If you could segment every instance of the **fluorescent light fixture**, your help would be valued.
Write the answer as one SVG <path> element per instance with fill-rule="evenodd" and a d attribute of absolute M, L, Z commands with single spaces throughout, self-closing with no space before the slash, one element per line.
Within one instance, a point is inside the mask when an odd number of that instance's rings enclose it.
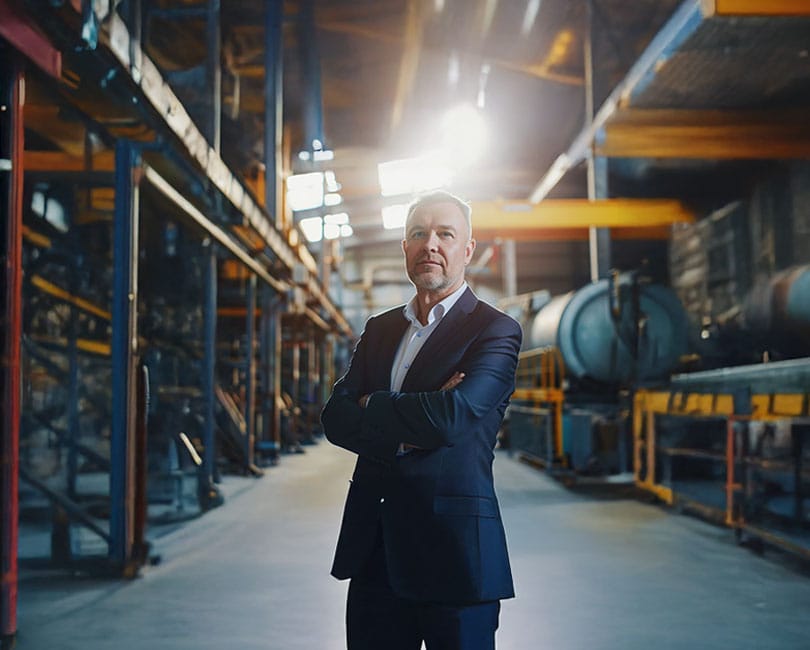
<path fill-rule="evenodd" d="M 287 201 L 290 207 L 294 211 L 301 211 L 321 207 L 324 201 L 324 180 L 323 173 L 319 172 L 312 172 L 303 174 L 291 175 L 286 179 L 287 189 Z"/>
<path fill-rule="evenodd" d="M 344 225 L 349 223 L 349 215 L 345 212 L 326 215 L 324 218 L 324 222 L 327 224 Z"/>
<path fill-rule="evenodd" d="M 336 181 L 336 177 L 334 171 L 329 170 L 324 172 L 324 176 L 327 192 L 338 192 L 341 188 L 341 184 Z"/>
<path fill-rule="evenodd" d="M 342 198 L 340 194 L 336 193 L 329 193 L 323 196 L 323 205 L 330 207 L 338 205 L 342 203 Z"/>
<path fill-rule="evenodd" d="M 298 224 L 306 239 L 310 242 L 320 242 L 324 234 L 324 227 L 322 217 L 312 217 L 303 219 Z"/>
<path fill-rule="evenodd" d="M 317 162 L 330 161 L 334 159 L 334 152 L 331 150 L 315 150 L 313 153 L 313 161 Z"/>
<path fill-rule="evenodd" d="M 541 5 L 541 0 L 528 0 L 526 10 L 523 19 L 521 29 L 521 33 L 524 37 L 529 34 L 533 27 Z"/>
<path fill-rule="evenodd" d="M 325 239 L 330 240 L 339 238 L 341 234 L 341 226 L 337 224 L 329 223 L 324 223 L 323 228 L 323 235 Z"/>
<path fill-rule="evenodd" d="M 452 177 L 452 172 L 437 152 L 416 158 L 401 159 L 378 164 L 378 173 L 382 196 L 394 196 L 418 193 L 440 188 L 448 185 Z"/>
<path fill-rule="evenodd" d="M 340 225 L 340 236 L 343 238 L 349 237 L 353 235 L 353 230 L 352 226 L 347 224 Z"/>
<path fill-rule="evenodd" d="M 311 157 L 311 156 L 309 151 L 301 150 L 303 151 L 299 151 L 298 156 L 300 160 L 305 161 L 309 161 Z"/>
<path fill-rule="evenodd" d="M 383 225 L 385 229 L 400 229 L 404 228 L 407 215 L 407 210 L 408 204 L 403 203 L 386 206 L 382 208 L 382 213 Z"/>

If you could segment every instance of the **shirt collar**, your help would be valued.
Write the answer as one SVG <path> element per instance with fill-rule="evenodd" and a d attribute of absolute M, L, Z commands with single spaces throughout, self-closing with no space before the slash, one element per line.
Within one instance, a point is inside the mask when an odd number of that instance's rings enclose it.
<path fill-rule="evenodd" d="M 433 307 L 428 314 L 427 323 L 426 327 L 441 319 L 453 306 L 457 302 L 468 286 L 465 280 L 459 288 L 435 305 Z M 416 314 L 416 295 L 406 305 L 403 310 L 404 317 L 413 325 L 419 328 L 423 327 L 419 321 Z"/>

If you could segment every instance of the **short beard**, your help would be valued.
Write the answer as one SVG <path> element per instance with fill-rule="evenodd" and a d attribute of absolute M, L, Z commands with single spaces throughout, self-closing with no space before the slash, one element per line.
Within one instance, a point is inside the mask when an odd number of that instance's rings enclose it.
<path fill-rule="evenodd" d="M 443 275 L 437 277 L 431 276 L 414 277 L 414 275 L 409 274 L 409 278 L 417 289 L 423 289 L 429 291 L 439 291 L 447 288 L 452 285 L 453 280 L 447 276 Z"/>

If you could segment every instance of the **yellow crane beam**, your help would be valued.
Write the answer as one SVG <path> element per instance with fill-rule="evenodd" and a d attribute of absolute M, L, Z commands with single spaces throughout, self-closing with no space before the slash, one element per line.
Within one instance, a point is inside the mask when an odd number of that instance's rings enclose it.
<path fill-rule="evenodd" d="M 670 158 L 699 159 L 758 159 L 769 160 L 810 158 L 810 122 L 803 111 L 745 111 L 646 109 L 626 109 L 619 112 L 606 123 L 604 140 L 595 146 L 595 154 L 610 157 Z"/>
<path fill-rule="evenodd" d="M 705 16 L 764 16 L 768 17 L 789 16 L 810 16 L 810 3 L 805 0 L 703 0 L 702 10 Z"/>
<path fill-rule="evenodd" d="M 595 227 L 617 229 L 616 234 L 625 229 L 631 230 L 633 238 L 660 238 L 663 233 L 668 233 L 672 223 L 694 223 L 695 215 L 679 201 L 664 199 L 609 199 L 594 201 L 583 199 L 549 199 L 536 204 L 512 201 L 472 202 L 474 233 L 478 238 L 483 233 L 493 233 L 503 237 L 550 239 L 579 239 L 577 231 L 586 238 L 588 228 Z"/>

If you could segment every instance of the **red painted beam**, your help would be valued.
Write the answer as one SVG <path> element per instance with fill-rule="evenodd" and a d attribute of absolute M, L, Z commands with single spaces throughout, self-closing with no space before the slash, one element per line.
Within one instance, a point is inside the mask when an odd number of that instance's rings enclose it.
<path fill-rule="evenodd" d="M 5 259 L 2 271 L 3 298 L 0 302 L 2 317 L 0 324 L 0 340 L 2 344 L 2 357 L 0 363 L 0 446 L 2 453 L 0 468 L 0 629 L 4 643 L 16 633 L 17 592 L 18 524 L 19 507 L 18 496 L 21 380 L 22 282 L 22 208 L 23 186 L 23 82 L 22 64 L 16 55 L 5 60 L 0 71 L 0 102 L 11 109 L 0 114 L 0 158 L 11 162 L 11 169 L 1 172 L 8 176 L 0 184 L 0 199 L 7 215 L 0 247 Z"/>
<path fill-rule="evenodd" d="M 50 76 L 57 78 L 61 78 L 61 54 L 36 27 L 34 22 L 18 9 L 14 5 L 10 0 L 0 0 L 0 35 L 14 47 Z"/>

